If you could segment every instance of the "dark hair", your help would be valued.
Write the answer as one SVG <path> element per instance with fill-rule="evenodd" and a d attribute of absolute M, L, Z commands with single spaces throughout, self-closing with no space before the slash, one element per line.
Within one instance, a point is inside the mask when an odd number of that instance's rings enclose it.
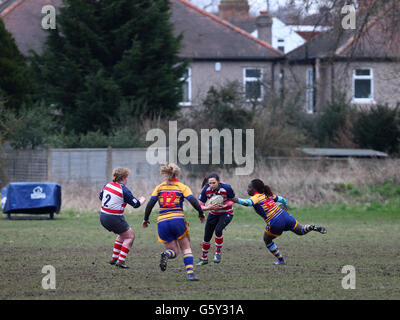
<path fill-rule="evenodd" d="M 251 181 L 252 188 L 253 187 L 257 192 L 262 193 L 263 193 L 268 196 L 273 196 L 273 193 L 271 189 L 268 185 L 265 185 L 263 181 L 259 179 L 255 179 Z"/>
<path fill-rule="evenodd" d="M 218 174 L 216 173 L 211 173 L 206 177 L 204 178 L 202 183 L 201 188 L 202 188 L 207 184 L 209 179 L 211 178 L 215 178 L 219 183 L 220 179 L 220 178 Z"/>

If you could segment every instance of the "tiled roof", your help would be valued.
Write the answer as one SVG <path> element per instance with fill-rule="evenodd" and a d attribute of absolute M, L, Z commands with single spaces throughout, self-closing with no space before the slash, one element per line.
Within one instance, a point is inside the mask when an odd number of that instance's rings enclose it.
<path fill-rule="evenodd" d="M 172 0 L 172 21 L 175 27 L 175 31 L 178 33 L 182 32 L 184 36 L 183 47 L 180 54 L 185 57 L 201 58 L 230 59 L 243 59 L 278 58 L 283 56 L 281 52 L 275 49 L 269 44 L 254 37 L 245 31 L 218 17 L 201 9 L 185 0 Z"/>
<path fill-rule="evenodd" d="M 5 2 L 0 9 L 3 9 L 0 14 L 8 31 L 12 34 L 17 44 L 19 49 L 24 55 L 28 55 L 30 49 L 40 53 L 46 37 L 46 32 L 42 27 L 41 22 L 44 16 L 41 12 L 43 6 L 48 5 L 52 5 L 57 9 L 61 4 L 61 0 L 13 0 Z"/>
<path fill-rule="evenodd" d="M 172 8 L 172 14 L 171 21 L 174 25 L 175 34 L 184 34 L 183 45 L 180 55 L 187 58 L 244 59 L 271 59 L 283 57 L 281 52 L 275 49 L 269 44 L 259 40 L 243 30 L 218 17 L 199 8 L 185 0 L 171 0 Z M 41 12 L 42 6 L 50 4 L 58 8 L 62 5 L 62 0 L 8 0 L 7 7 L 4 3 L 4 10 L 0 14 L 8 30 L 13 35 L 20 50 L 24 55 L 28 55 L 30 49 L 40 53 L 46 37 L 46 31 L 42 29 L 41 22 L 44 16 Z"/>
<path fill-rule="evenodd" d="M 362 20 L 365 18 L 360 15 L 357 20 L 359 21 L 368 21 L 365 23 L 361 23 L 362 28 L 354 30 L 350 29 L 346 30 L 341 27 L 340 21 L 337 23 L 339 26 L 327 32 L 317 36 L 286 55 L 289 60 L 303 60 L 319 58 L 367 58 L 371 59 L 394 58 L 399 56 L 400 48 L 400 32 L 399 26 L 394 25 L 392 20 L 387 18 L 387 14 L 392 8 L 386 8 L 367 20 Z"/>

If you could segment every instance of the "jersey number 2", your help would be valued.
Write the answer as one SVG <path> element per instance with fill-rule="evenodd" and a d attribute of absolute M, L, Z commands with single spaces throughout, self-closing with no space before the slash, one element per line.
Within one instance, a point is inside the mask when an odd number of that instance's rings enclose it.
<path fill-rule="evenodd" d="M 108 207 L 107 204 L 110 200 L 111 199 L 111 195 L 109 194 L 107 194 L 105 198 L 106 198 L 106 201 L 105 201 L 103 206 L 106 207 Z"/>

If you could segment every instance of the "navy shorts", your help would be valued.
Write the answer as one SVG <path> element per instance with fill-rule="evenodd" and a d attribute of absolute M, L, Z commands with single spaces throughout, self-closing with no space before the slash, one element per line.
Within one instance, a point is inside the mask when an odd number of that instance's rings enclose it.
<path fill-rule="evenodd" d="M 167 243 L 172 241 L 181 239 L 189 235 L 189 226 L 184 218 L 174 218 L 176 219 L 171 219 L 163 221 L 158 222 L 158 241 L 162 243 Z"/>
<path fill-rule="evenodd" d="M 291 231 L 297 226 L 297 222 L 296 219 L 287 212 L 283 210 L 282 211 L 278 216 L 277 216 L 270 220 L 267 224 L 265 231 L 268 235 L 277 237 L 281 235 L 284 231 Z"/>
<path fill-rule="evenodd" d="M 122 214 L 117 216 L 117 215 L 106 214 L 104 213 L 100 213 L 100 221 L 103 227 L 109 231 L 118 234 L 120 234 L 128 230 L 130 227 L 125 218 Z"/>

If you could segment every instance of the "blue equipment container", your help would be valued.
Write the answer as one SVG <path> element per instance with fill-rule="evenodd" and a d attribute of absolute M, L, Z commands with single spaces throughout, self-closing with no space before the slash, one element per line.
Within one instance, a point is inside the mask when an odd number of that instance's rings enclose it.
<path fill-rule="evenodd" d="M 1 194 L 1 206 L 3 213 L 7 214 L 9 219 L 11 218 L 11 213 L 45 214 L 50 214 L 50 219 L 53 219 L 55 213 L 59 213 L 61 206 L 61 185 L 53 183 L 31 182 L 17 182 L 15 183 L 11 183 L 2 189 Z"/>

